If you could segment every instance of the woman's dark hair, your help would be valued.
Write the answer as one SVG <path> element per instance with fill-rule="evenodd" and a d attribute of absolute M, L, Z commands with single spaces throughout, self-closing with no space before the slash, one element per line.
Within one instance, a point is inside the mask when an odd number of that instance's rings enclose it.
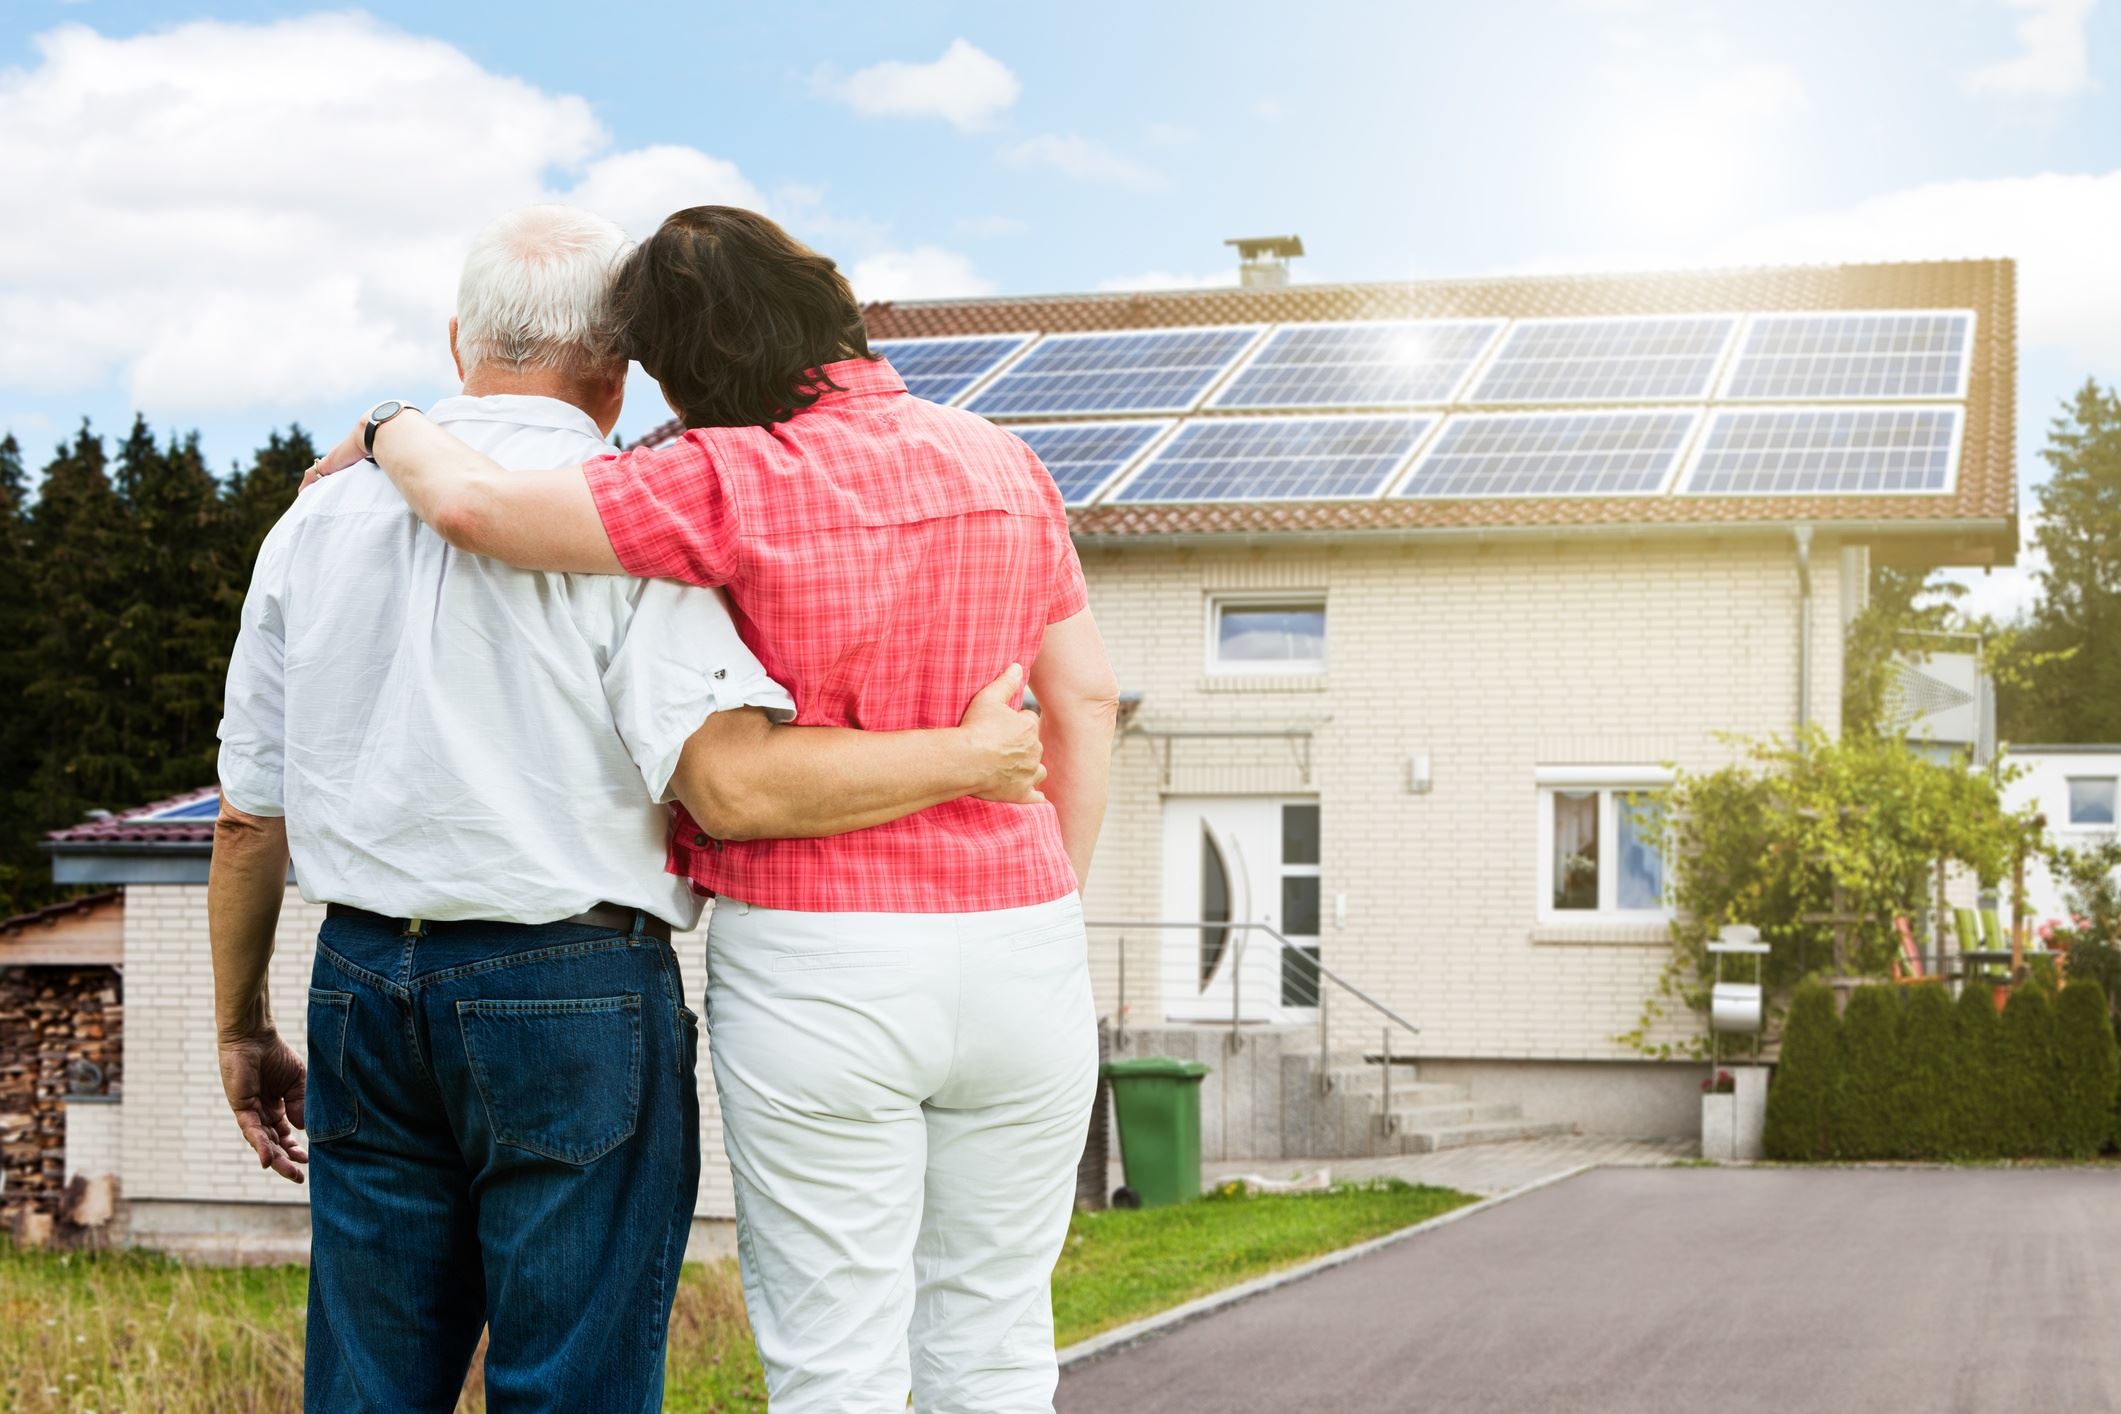
<path fill-rule="evenodd" d="M 859 305 L 835 263 L 793 239 L 775 223 L 753 212 L 728 206 L 701 206 L 678 211 L 621 262 L 611 292 L 610 337 L 613 353 L 636 360 L 658 383 L 687 427 L 771 425 L 809 406 L 834 385 L 821 372 L 828 363 L 870 355 Z"/>

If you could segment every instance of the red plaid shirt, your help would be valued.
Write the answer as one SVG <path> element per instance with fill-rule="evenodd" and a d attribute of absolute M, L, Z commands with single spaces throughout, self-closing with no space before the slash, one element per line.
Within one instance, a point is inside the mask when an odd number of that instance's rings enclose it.
<path fill-rule="evenodd" d="M 740 635 L 798 702 L 798 723 L 892 730 L 954 726 L 972 696 L 1014 662 L 1031 665 L 1047 626 L 1083 610 L 1087 593 L 1058 490 L 1024 442 L 974 415 L 913 398 L 887 363 L 849 360 L 824 370 L 839 389 L 775 427 L 695 428 L 669 444 L 587 464 L 587 480 L 617 556 L 630 574 L 729 588 Z M 817 911 L 948 912 L 992 910 L 1049 902 L 1077 888 L 1053 808 L 962 800 L 937 806 L 889 824 L 827 839 L 716 843 L 679 808 L 668 866 L 703 890 L 767 907 Z"/>

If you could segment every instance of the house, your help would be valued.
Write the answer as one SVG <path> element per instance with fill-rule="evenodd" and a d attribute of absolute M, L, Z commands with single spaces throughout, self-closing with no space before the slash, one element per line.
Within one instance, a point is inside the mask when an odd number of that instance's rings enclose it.
<path fill-rule="evenodd" d="M 2013 465 L 2014 267 L 2005 260 L 1350 285 L 1288 284 L 1286 238 L 1248 245 L 1238 288 L 885 304 L 866 311 L 872 337 L 920 394 L 993 417 L 1038 449 L 1067 498 L 1095 609 L 1128 699 L 1105 832 L 1088 892 L 1096 994 L 1120 1044 L 1209 1058 L 1208 1152 L 1260 1158 L 1399 1151 L 1568 1129 L 1631 1136 L 1687 1136 L 1698 1128 L 1697 1067 L 1649 1062 L 1623 1045 L 1670 954 L 1656 797 L 1675 771 L 1730 761 L 1731 738 L 1839 725 L 1843 640 L 1874 563 L 2009 564 L 2017 542 Z M 135 1235 L 163 1242 L 210 1231 L 300 1235 L 302 1191 L 260 1175 L 226 1117 L 213 1067 L 203 888 L 209 792 L 55 835 L 60 879 L 122 887 L 126 984 L 133 1001 L 120 1163 Z M 290 893 L 271 981 L 276 997 L 301 996 L 319 912 Z M 709 1088 L 701 1243 L 732 1211 Z M 690 991 L 702 985 L 697 935 L 679 940 Z"/>
<path fill-rule="evenodd" d="M 2004 785 L 2005 804 L 2015 810 L 2029 807 L 2045 819 L 2048 837 L 2059 847 L 2082 850 L 2110 843 L 2121 837 L 2121 744 L 2010 746 L 2005 764 L 2018 770 Z M 2034 925 L 2069 916 L 2068 891 L 2063 881 L 2057 880 L 2044 858 L 2034 855 L 2026 863 L 2026 913 Z"/>

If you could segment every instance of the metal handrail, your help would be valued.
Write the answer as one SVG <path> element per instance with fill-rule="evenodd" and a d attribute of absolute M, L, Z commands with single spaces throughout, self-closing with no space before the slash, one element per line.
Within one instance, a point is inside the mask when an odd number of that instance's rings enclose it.
<path fill-rule="evenodd" d="M 1283 950 L 1297 949 L 1298 945 L 1266 923 L 1212 920 L 1180 921 L 1124 920 L 1086 922 L 1086 928 L 1162 930 L 1166 929 L 1256 931 L 1270 936 Z M 1305 962 L 1311 969 L 1413 1036 L 1421 1035 L 1419 1027 L 1331 970 L 1315 955 L 1304 953 Z M 1233 1052 L 1241 1048 L 1241 1004 L 1244 937 L 1239 936 L 1231 958 L 1232 1007 L 1228 1048 Z M 1322 986 L 1318 993 L 1320 1067 L 1318 1079 L 1321 1086 L 1329 1086 L 1329 1038 L 1327 1028 L 1327 992 Z M 1125 982 L 1125 941 L 1122 937 L 1119 958 L 1119 1008 L 1118 1043 L 1124 1048 L 1126 1027 Z M 1391 1026 L 1384 1027 L 1385 1106 L 1388 1116 L 1390 1107 Z"/>

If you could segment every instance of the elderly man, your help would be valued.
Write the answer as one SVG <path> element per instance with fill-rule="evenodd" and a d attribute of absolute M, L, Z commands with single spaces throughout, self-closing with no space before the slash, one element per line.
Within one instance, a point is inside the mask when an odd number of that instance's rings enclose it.
<path fill-rule="evenodd" d="M 742 643 L 718 594 L 669 582 L 528 572 L 449 548 L 372 466 L 306 492 L 263 544 L 229 670 L 210 899 L 222 1075 L 230 1103 L 261 1164 L 294 1181 L 313 1176 L 306 1401 L 310 1410 L 451 1410 L 482 1328 L 490 1329 L 485 1388 L 493 1410 L 646 1410 L 660 1408 L 664 1334 L 698 1186 L 697 1019 L 684 1005 L 670 934 L 698 922 L 700 900 L 664 867 L 673 796 L 717 839 L 821 836 L 871 826 L 962 796 L 1032 802 L 1041 775 L 1035 722 L 1010 708 L 1017 670 L 979 695 L 957 729 L 887 733 L 776 725 L 794 705 Z M 433 408 L 432 419 L 504 464 L 536 468 L 598 457 L 620 410 L 626 366 L 603 353 L 607 282 L 625 241 L 610 223 L 565 207 L 528 207 L 483 232 L 466 261 L 450 334 L 464 393 Z M 278 1036 L 264 982 L 290 858 L 306 898 L 328 905 L 307 1002 L 308 1068 Z"/>

